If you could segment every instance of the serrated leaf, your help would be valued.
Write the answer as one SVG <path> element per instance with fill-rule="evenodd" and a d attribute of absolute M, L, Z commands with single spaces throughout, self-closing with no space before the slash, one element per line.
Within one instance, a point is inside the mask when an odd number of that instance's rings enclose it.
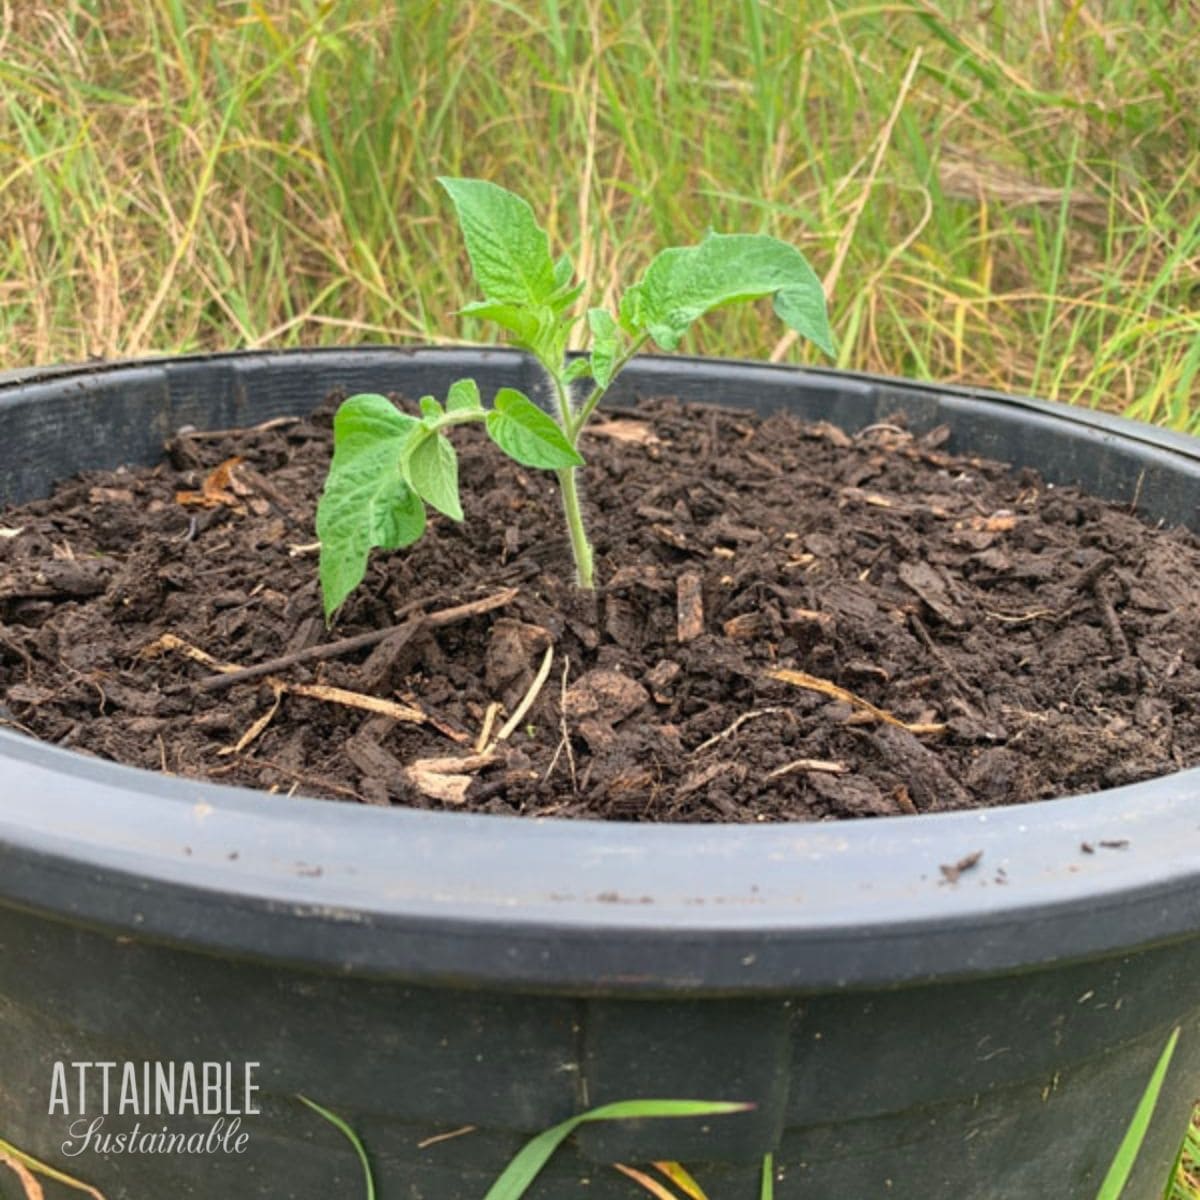
<path fill-rule="evenodd" d="M 425 529 L 425 507 L 405 482 L 400 466 L 403 449 L 421 422 L 399 410 L 381 395 L 360 395 L 343 402 L 334 420 L 334 454 L 317 511 L 317 533 L 321 543 L 319 574 L 327 621 L 364 577 L 371 548 L 395 549 L 415 543 Z"/>
<path fill-rule="evenodd" d="M 428 434 L 413 441 L 404 456 L 404 471 L 409 485 L 416 494 L 433 507 L 457 521 L 462 521 L 463 515 L 459 494 L 457 456 L 449 440 L 440 434 Z"/>
<path fill-rule="evenodd" d="M 486 180 L 440 177 L 438 181 L 448 194 L 455 208 L 476 279 L 485 296 L 490 300 L 519 305 L 536 305 L 545 303 L 556 289 L 555 267 L 550 256 L 548 236 L 537 223 L 532 209 L 524 199 Z"/>
<path fill-rule="evenodd" d="M 620 351 L 621 339 L 619 326 L 616 321 L 605 308 L 590 308 L 587 317 L 593 340 L 591 356 L 591 373 L 598 387 L 605 390 L 611 382 L 614 367 Z"/>
<path fill-rule="evenodd" d="M 645 329 L 662 349 L 674 350 L 692 323 L 706 313 L 727 304 L 774 296 L 776 312 L 784 322 L 832 357 L 835 353 L 822 285 L 798 249 L 767 235 L 709 234 L 698 246 L 665 249 L 652 261 L 642 280 L 623 295 L 620 307 L 621 324 L 628 330 Z"/>
<path fill-rule="evenodd" d="M 419 406 L 422 413 L 428 422 L 437 423 L 444 415 L 444 410 L 439 402 L 432 396 L 423 396 L 419 402 Z"/>
<path fill-rule="evenodd" d="M 473 379 L 461 379 L 452 384 L 447 393 L 446 410 L 451 413 L 473 411 L 481 411 L 482 405 L 478 386 Z"/>
<path fill-rule="evenodd" d="M 560 426 L 521 392 L 510 388 L 502 388 L 496 394 L 493 410 L 487 415 L 487 431 L 492 440 L 510 457 L 523 465 L 540 469 L 558 470 L 583 465 L 584 460 L 571 445 Z"/>

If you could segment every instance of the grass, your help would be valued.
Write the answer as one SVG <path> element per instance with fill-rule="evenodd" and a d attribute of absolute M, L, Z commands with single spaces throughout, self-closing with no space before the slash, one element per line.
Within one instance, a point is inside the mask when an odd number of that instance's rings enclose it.
<path fill-rule="evenodd" d="M 558 1148 L 584 1123 L 627 1118 L 665 1118 L 700 1115 L 722 1115 L 754 1106 L 740 1103 L 668 1100 L 632 1100 L 605 1105 L 578 1115 L 539 1133 L 526 1143 L 489 1188 L 484 1200 L 521 1200 Z M 1101 1185 L 1095 1200 L 1122 1200 L 1128 1181 L 1148 1133 L 1181 1032 L 1177 1026 L 1169 1036 Z M 613 1167 L 658 1200 L 710 1200 L 682 1163 L 658 1161 L 652 1164 L 653 1170 L 616 1163 Z M 367 1151 L 353 1128 L 341 1117 L 304 1096 L 297 1098 L 334 1126 L 351 1143 L 362 1168 L 365 1200 L 374 1200 L 376 1193 L 373 1171 Z M 1168 1182 L 1164 1200 L 1185 1194 L 1189 1182 L 1184 1170 L 1197 1147 L 1193 1129 L 1181 1147 L 1174 1180 Z M 774 1200 L 775 1167 L 772 1153 L 762 1159 L 759 1200 Z"/>
<path fill-rule="evenodd" d="M 1200 151 L 1193 117 L 1200 100 L 1200 22 L 1194 0 L 1022 0 L 986 6 L 959 0 L 497 0 L 244 0 L 75 0 L 39 5 L 0 2 L 0 366 L 216 348 L 458 340 L 452 310 L 469 297 L 461 241 L 433 182 L 436 173 L 485 175 L 536 199 L 556 241 L 573 242 L 594 303 L 613 300 L 609 280 L 634 276 L 656 247 L 717 228 L 766 231 L 800 244 L 827 280 L 843 366 L 1030 392 L 1200 431 Z M 773 334 L 758 313 L 733 311 L 692 334 L 686 349 L 792 360 L 808 353 Z M 1194 1143 L 1177 1198 L 1200 1199 Z"/>
<path fill-rule="evenodd" d="M 1169 1200 L 1196 1200 L 1200 1195 L 1200 1124 L 1193 1122 L 1182 1149 L 1180 1164 Z"/>
<path fill-rule="evenodd" d="M 1167 0 L 1002 4 L 812 0 L 478 0 L 451 5 L 432 0 L 68 1 L 59 6 L 6 5 L 0 29 L 0 358 L 5 365 L 207 348 L 371 341 L 450 341 L 462 331 L 449 313 L 467 297 L 461 245 L 433 181 L 436 173 L 485 175 L 536 198 L 555 238 L 573 242 L 599 302 L 615 274 L 632 277 L 656 245 L 698 237 L 708 227 L 766 231 L 798 242 L 827 277 L 845 366 L 1033 392 L 1192 429 L 1200 423 L 1200 156 L 1192 115 L 1200 98 L 1200 25 Z M 790 359 L 802 353 L 752 313 L 732 313 L 693 335 L 691 349 Z"/>

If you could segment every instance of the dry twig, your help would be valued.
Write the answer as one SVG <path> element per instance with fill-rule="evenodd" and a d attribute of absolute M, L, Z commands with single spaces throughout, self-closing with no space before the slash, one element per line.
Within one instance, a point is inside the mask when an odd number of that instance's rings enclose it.
<path fill-rule="evenodd" d="M 696 747 L 691 753 L 696 755 L 713 746 L 730 736 L 745 723 L 764 716 L 783 713 L 785 709 L 778 707 L 770 707 L 745 713 L 734 720 L 731 724 Z"/>
<path fill-rule="evenodd" d="M 946 726 L 940 723 L 911 723 L 905 722 L 861 697 L 828 681 L 806 673 L 788 669 L 777 669 L 766 672 L 770 678 L 795 686 L 820 693 L 835 699 L 840 700 L 871 714 L 879 720 L 914 734 L 933 734 L 945 732 Z"/>
<path fill-rule="evenodd" d="M 552 646 L 547 648 L 542 664 L 530 687 L 515 711 L 496 736 L 493 747 L 498 743 L 507 740 L 519 725 L 532 706 L 543 687 L 549 674 L 554 652 Z"/>
<path fill-rule="evenodd" d="M 247 428 L 200 430 L 185 428 L 178 430 L 176 436 L 194 440 L 210 440 L 228 437 L 244 438 L 249 434 L 264 432 L 293 425 L 299 422 L 301 418 L 293 416 L 279 416 Z"/>
<path fill-rule="evenodd" d="M 573 793 L 578 793 L 577 767 L 571 743 L 567 714 L 567 689 L 570 665 L 570 661 L 568 657 L 564 662 L 560 693 L 560 723 L 561 737 L 552 759 L 542 779 L 549 779 L 553 773 L 561 755 L 565 752 L 567 757 Z"/>
<path fill-rule="evenodd" d="M 809 758 L 801 758 L 780 766 L 769 772 L 765 778 L 769 780 L 802 771 L 839 775 L 846 774 L 850 769 L 845 762 L 834 760 L 825 760 Z"/>
<path fill-rule="evenodd" d="M 405 775 L 409 783 L 427 796 L 447 804 L 458 805 L 465 801 L 467 791 L 474 780 L 474 772 L 492 763 L 495 757 L 492 751 L 482 754 L 459 757 L 442 757 L 416 760 L 405 769 Z"/>
<path fill-rule="evenodd" d="M 503 707 L 500 702 L 494 701 L 487 706 L 480 731 L 475 743 L 475 753 L 482 753 L 489 743 L 495 722 Z"/>
<path fill-rule="evenodd" d="M 518 595 L 518 588 L 508 588 L 493 595 L 436 612 L 414 616 L 396 624 L 332 642 L 310 647 L 244 668 L 234 668 L 227 673 L 202 679 L 196 686 L 203 691 L 216 691 L 283 670 L 294 665 L 333 658 L 375 645 L 415 622 L 424 628 L 440 628 L 507 605 Z M 417 602 L 401 611 L 412 612 L 425 602 Z"/>
<path fill-rule="evenodd" d="M 359 709 L 388 717 L 398 721 L 414 724 L 424 724 L 427 720 L 427 714 L 418 708 L 382 698 L 327 685 L 290 683 L 277 680 L 270 680 L 272 687 L 282 692 Z"/>
<path fill-rule="evenodd" d="M 475 1132 L 478 1127 L 474 1125 L 465 1125 L 457 1129 L 425 1138 L 417 1143 L 417 1148 L 422 1149 Z"/>
<path fill-rule="evenodd" d="M 223 756 L 242 753 L 264 732 L 276 715 L 280 706 L 284 688 L 275 681 L 273 687 L 274 700 L 272 705 L 266 713 L 257 718 L 241 737 L 235 745 L 221 749 L 218 753 Z"/>

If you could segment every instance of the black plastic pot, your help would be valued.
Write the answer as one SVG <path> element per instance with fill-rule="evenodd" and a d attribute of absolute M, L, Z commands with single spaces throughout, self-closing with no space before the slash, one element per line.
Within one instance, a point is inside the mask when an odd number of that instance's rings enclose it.
<path fill-rule="evenodd" d="M 1128 1200 L 1157 1200 L 1200 1078 L 1200 771 L 1097 794 L 980 813 L 764 827 L 650 827 L 389 811 L 242 791 L 128 770 L 0 732 L 0 1136 L 103 1188 L 110 1200 L 358 1197 L 358 1164 L 340 1136 L 292 1098 L 302 1092 L 346 1116 L 371 1149 L 383 1200 L 469 1200 L 482 1194 L 526 1136 L 593 1104 L 636 1096 L 754 1100 L 755 1112 L 723 1118 L 591 1127 L 561 1152 L 529 1195 L 560 1200 L 646 1195 L 605 1163 L 676 1159 L 693 1165 L 714 1200 L 757 1198 L 760 1157 L 774 1151 L 782 1200 L 1091 1199 L 1170 1029 L 1184 1025 L 1180 1048 Z M 31 499 L 77 469 L 155 460 L 177 426 L 225 427 L 312 408 L 332 389 L 437 393 L 465 373 L 491 388 L 534 384 L 530 366 L 516 352 L 365 350 L 202 357 L 7 376 L 0 386 L 0 501 Z M 1003 458 L 1136 506 L 1147 519 L 1198 525 L 1200 443 L 1143 426 L 1034 401 L 829 372 L 675 358 L 638 360 L 620 387 L 770 410 L 783 406 L 854 429 L 904 409 L 917 429 L 948 421 L 955 448 Z M 242 1156 L 62 1155 L 67 1118 L 47 1115 L 54 1061 L 258 1061 L 263 1113 L 246 1121 L 250 1144 Z M 952 886 L 938 868 L 978 850 L 982 861 Z M 469 1125 L 475 1131 L 423 1146 L 424 1139 Z M 110 1109 L 113 1133 L 133 1124 Z"/>

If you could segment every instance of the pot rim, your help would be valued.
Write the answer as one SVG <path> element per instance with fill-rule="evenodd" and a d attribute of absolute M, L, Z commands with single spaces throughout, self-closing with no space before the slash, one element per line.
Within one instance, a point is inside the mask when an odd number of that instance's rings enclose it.
<path fill-rule="evenodd" d="M 0 729 L 0 902 L 83 925 L 214 953 L 418 981 L 612 993 L 801 991 L 997 973 L 1116 953 L 1197 934 L 1200 922 L 1200 767 L 1104 792 L 970 812 L 776 825 L 645 825 L 376 809 L 170 777 L 85 757 Z M 637 359 L 630 370 L 650 386 L 678 376 L 807 377 L 1023 410 L 1031 419 L 1135 443 L 1190 474 L 1200 472 L 1200 441 L 1101 413 L 1000 393 L 824 369 L 677 356 Z M 360 348 L 202 354 L 0 374 L 0 407 L 23 388 L 186 362 L 264 368 L 276 360 L 378 354 L 510 366 L 523 357 L 513 350 Z M 978 851 L 983 855 L 953 883 L 943 871 Z"/>

